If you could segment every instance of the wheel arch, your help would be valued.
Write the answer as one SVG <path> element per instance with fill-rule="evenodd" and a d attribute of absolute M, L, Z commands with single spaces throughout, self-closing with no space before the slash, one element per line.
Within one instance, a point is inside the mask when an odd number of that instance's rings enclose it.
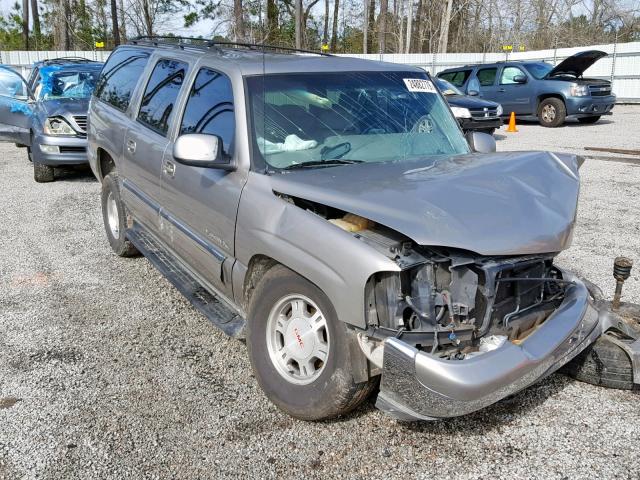
<path fill-rule="evenodd" d="M 96 152 L 97 154 L 97 170 L 98 178 L 101 182 L 110 172 L 118 170 L 117 169 L 114 158 L 108 151 L 101 147 L 98 147 Z"/>
<path fill-rule="evenodd" d="M 535 113 L 537 114 L 538 109 L 541 103 L 545 100 L 549 98 L 556 98 L 560 100 L 564 103 L 566 108 L 566 99 L 561 93 L 555 92 L 550 92 L 546 93 L 539 94 L 537 97 Z"/>

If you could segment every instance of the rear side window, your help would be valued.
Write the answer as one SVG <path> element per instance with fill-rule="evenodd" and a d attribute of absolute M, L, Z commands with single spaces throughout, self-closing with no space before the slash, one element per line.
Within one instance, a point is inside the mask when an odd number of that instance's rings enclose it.
<path fill-rule="evenodd" d="M 235 131 L 235 122 L 233 101 L 232 84 L 228 77 L 218 72 L 208 69 L 202 69 L 197 74 L 186 105 L 180 129 L 180 134 L 198 133 L 216 135 L 222 139 L 223 151 L 227 154 L 232 154 Z"/>
<path fill-rule="evenodd" d="M 188 68 L 188 64 L 170 59 L 161 59 L 155 66 L 152 72 L 143 95 L 141 104 L 138 115 L 138 120 L 152 129 L 163 135 L 166 135 L 173 110 Z"/>
<path fill-rule="evenodd" d="M 129 105 L 132 93 L 147 64 L 149 57 L 149 53 L 143 50 L 127 48 L 119 48 L 109 58 L 103 68 L 95 90 L 95 96 L 105 102 L 110 104 L 120 110 L 125 111 Z"/>
<path fill-rule="evenodd" d="M 481 86 L 490 86 L 494 84 L 497 71 L 497 68 L 487 68 L 478 70 L 477 77 L 479 81 Z"/>
<path fill-rule="evenodd" d="M 460 87 L 464 85 L 470 74 L 472 70 L 460 70 L 462 71 L 449 72 L 439 75 L 439 77 L 444 79 L 448 81 L 455 86 Z"/>

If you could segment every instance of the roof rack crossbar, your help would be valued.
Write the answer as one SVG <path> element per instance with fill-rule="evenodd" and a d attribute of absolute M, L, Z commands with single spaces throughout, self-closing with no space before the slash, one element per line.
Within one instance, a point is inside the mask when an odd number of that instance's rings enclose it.
<path fill-rule="evenodd" d="M 250 50 L 264 50 L 281 51 L 295 53 L 304 53 L 325 56 L 331 56 L 330 54 L 309 50 L 290 47 L 261 44 L 209 40 L 202 38 L 175 36 L 141 36 L 131 39 L 129 43 L 137 45 L 172 46 L 183 49 L 188 48 L 206 49 L 224 47 L 244 48 Z"/>

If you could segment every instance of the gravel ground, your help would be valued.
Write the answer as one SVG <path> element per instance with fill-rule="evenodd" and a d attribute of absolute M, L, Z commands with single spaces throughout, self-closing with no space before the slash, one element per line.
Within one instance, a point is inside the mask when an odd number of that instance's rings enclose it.
<path fill-rule="evenodd" d="M 640 396 L 635 392 L 609 390 L 580 383 L 559 374 L 478 413 L 457 419 L 430 423 L 401 424 L 394 421 L 367 404 L 345 419 L 323 423 L 306 423 L 287 418 L 265 399 L 252 375 L 244 345 L 221 334 L 169 285 L 144 258 L 124 259 L 112 255 L 104 235 L 99 206 L 99 186 L 87 171 L 67 171 L 55 184 L 34 184 L 25 151 L 0 143 L 0 203 L 3 207 L 0 225 L 0 331 L 0 479 L 177 478 L 186 479 L 236 477 L 285 478 L 429 478 L 640 478 Z M 560 263 L 597 282 L 611 296 L 613 285 L 611 270 L 613 256 L 624 253 L 640 261 L 640 165 L 589 159 L 582 168 L 583 186 L 574 246 L 560 256 Z M 629 147 L 637 137 L 640 109 L 623 108 L 603 125 L 543 129 L 532 124 L 520 126 L 520 134 L 499 136 L 498 149 L 547 147 L 572 150 L 589 141 L 612 147 Z M 626 287 L 626 300 L 640 302 L 640 264 Z"/>

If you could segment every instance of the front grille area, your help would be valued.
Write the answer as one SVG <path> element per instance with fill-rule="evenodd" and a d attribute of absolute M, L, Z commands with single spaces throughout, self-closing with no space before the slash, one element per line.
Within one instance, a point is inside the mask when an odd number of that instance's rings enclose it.
<path fill-rule="evenodd" d="M 607 96 L 611 94 L 611 86 L 609 85 L 591 85 L 590 84 L 589 89 L 591 96 Z"/>
<path fill-rule="evenodd" d="M 85 115 L 83 116 L 75 116 L 73 117 L 75 122 L 80 129 L 84 132 L 86 132 L 87 124 L 87 116 Z"/>
<path fill-rule="evenodd" d="M 495 118 L 497 115 L 497 107 L 486 107 L 479 109 L 470 109 L 470 112 L 473 119 L 482 120 L 482 119 Z"/>
<path fill-rule="evenodd" d="M 60 146 L 59 149 L 60 153 L 85 153 L 86 151 L 86 147 L 70 146 Z"/>

